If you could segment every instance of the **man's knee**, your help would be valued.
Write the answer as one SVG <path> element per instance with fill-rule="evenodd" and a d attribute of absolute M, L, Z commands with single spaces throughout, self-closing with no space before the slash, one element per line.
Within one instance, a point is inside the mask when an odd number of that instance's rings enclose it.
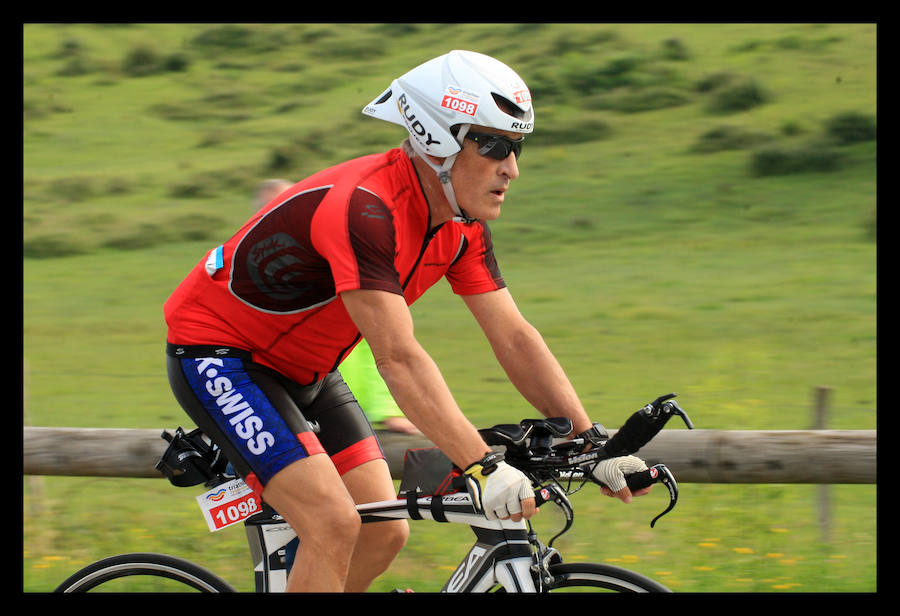
<path fill-rule="evenodd" d="M 354 507 L 340 507 L 320 511 L 321 515 L 310 527 L 298 530 L 298 535 L 303 543 L 309 545 L 314 543 L 332 546 L 340 546 L 341 551 L 352 552 L 359 538 L 362 526 L 361 519 Z"/>
<path fill-rule="evenodd" d="M 275 508 L 296 531 L 302 543 L 308 546 L 323 544 L 352 549 L 360 533 L 361 521 L 353 501 L 327 457 L 323 455 L 316 455 L 290 465 L 273 477 L 263 491 L 263 499 Z"/>
<path fill-rule="evenodd" d="M 404 547 L 409 535 L 409 527 L 405 520 L 397 520 L 388 522 L 381 522 L 364 525 L 357 544 L 356 553 L 360 563 L 365 563 L 364 568 L 358 571 L 359 575 L 366 576 L 366 586 L 376 577 L 387 569 Z"/>
<path fill-rule="evenodd" d="M 396 520 L 396 521 L 374 524 L 373 527 L 384 526 L 380 538 L 380 542 L 384 551 L 394 556 L 402 550 L 408 540 L 409 534 L 409 526 L 405 520 Z"/>

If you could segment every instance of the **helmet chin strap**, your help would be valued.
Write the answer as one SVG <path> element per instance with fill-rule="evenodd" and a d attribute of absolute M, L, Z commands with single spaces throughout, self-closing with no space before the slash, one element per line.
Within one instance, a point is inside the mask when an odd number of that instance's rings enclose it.
<path fill-rule="evenodd" d="M 445 196 L 449 203 L 455 215 L 452 219 L 454 222 L 471 223 L 477 219 L 469 217 L 457 202 L 451 181 L 451 175 L 450 170 L 454 163 L 458 153 L 453 154 L 445 158 L 442 164 L 439 165 L 431 161 L 430 157 L 420 150 L 415 140 L 410 140 L 412 145 L 419 153 L 421 157 L 436 173 L 441 183 Z M 461 147 L 465 136 L 469 130 L 471 124 L 462 124 L 456 138 Z"/>

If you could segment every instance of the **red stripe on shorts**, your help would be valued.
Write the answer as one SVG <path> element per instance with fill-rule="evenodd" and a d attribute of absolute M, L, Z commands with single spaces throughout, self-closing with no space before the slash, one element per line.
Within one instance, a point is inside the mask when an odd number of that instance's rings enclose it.
<path fill-rule="evenodd" d="M 251 472 L 244 479 L 245 484 L 255 493 L 258 498 L 262 501 L 262 493 L 264 488 L 255 473 Z"/>
<path fill-rule="evenodd" d="M 373 435 L 356 443 L 330 457 L 341 475 L 366 462 L 378 459 L 385 459 L 385 456 L 375 436 Z"/>
<path fill-rule="evenodd" d="M 306 431 L 297 434 L 297 439 L 306 450 L 309 457 L 316 454 L 325 453 L 325 450 L 316 436 L 313 432 Z"/>

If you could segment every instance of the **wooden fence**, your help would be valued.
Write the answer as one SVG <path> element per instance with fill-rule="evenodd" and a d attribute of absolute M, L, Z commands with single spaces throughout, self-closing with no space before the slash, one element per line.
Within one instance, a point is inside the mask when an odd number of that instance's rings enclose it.
<path fill-rule="evenodd" d="M 763 431 L 666 429 L 637 454 L 650 464 L 665 462 L 679 482 L 718 483 L 876 484 L 876 430 L 769 430 Z M 163 478 L 155 469 L 155 464 L 168 444 L 161 438 L 162 429 L 107 429 L 35 427 L 25 426 L 24 431 L 23 471 L 25 475 L 41 475 Z M 381 431 L 379 435 L 394 479 L 401 476 L 403 455 L 406 449 L 433 446 L 428 440 Z"/>

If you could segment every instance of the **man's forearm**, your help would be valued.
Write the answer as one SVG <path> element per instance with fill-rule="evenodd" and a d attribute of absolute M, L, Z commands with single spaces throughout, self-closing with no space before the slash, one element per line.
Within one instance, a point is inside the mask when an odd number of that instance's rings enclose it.
<path fill-rule="evenodd" d="M 592 424 L 567 376 L 539 333 L 520 313 L 507 289 L 503 288 L 494 292 L 465 296 L 464 300 L 485 333 L 497 358 L 515 387 L 538 411 L 548 417 L 555 416 L 567 417 L 573 421 L 574 435 L 590 428 Z"/>
<path fill-rule="evenodd" d="M 577 434 L 590 428 L 592 424 L 581 402 L 570 381 L 538 331 L 528 324 L 523 327 L 506 341 L 494 345 L 494 352 L 514 386 L 542 415 L 569 417 L 573 423 L 573 434 Z"/>
<path fill-rule="evenodd" d="M 340 298 L 370 346 L 378 371 L 385 382 L 398 406 L 423 434 L 438 446 L 454 463 L 463 468 L 483 458 L 490 450 L 472 424 L 466 419 L 453 398 L 436 364 L 414 337 L 412 319 L 403 296 L 377 290 L 356 290 L 343 293 Z"/>
<path fill-rule="evenodd" d="M 379 371 L 398 405 L 407 417 L 422 433 L 445 453 L 454 463 L 463 468 L 481 459 L 490 449 L 484 442 L 477 430 L 464 415 L 453 398 L 437 366 L 424 350 L 420 349 L 407 357 L 377 361 Z"/>

